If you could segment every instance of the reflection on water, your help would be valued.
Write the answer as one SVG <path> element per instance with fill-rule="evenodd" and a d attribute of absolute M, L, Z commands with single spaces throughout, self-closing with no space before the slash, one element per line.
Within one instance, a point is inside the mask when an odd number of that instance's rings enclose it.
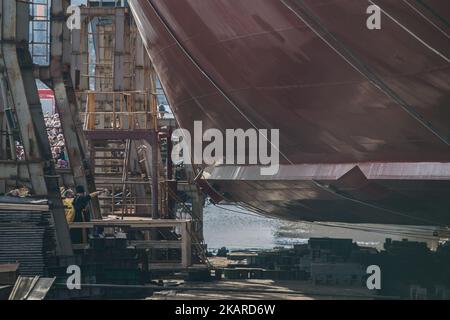
<path fill-rule="evenodd" d="M 209 249 L 217 249 L 224 246 L 230 249 L 268 249 L 278 246 L 286 246 L 306 242 L 311 237 L 351 238 L 361 245 L 374 247 L 382 249 L 385 238 L 391 238 L 395 240 L 408 239 L 412 241 L 426 241 L 430 247 L 435 247 L 439 238 L 433 237 L 434 227 L 416 227 L 373 225 L 355 225 L 331 224 L 334 226 L 285 221 L 263 217 L 234 206 L 223 206 L 217 207 L 209 204 L 204 211 L 204 228 L 205 240 Z"/>

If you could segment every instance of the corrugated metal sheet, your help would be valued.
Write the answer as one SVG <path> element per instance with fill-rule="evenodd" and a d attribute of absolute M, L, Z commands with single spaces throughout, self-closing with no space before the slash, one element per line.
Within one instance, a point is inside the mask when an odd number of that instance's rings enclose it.
<path fill-rule="evenodd" d="M 54 250 L 56 245 L 55 238 L 55 232 L 50 212 L 0 211 L 0 264 L 13 263 L 20 262 L 19 274 L 25 276 L 45 275 L 45 271 L 48 257 Z"/>

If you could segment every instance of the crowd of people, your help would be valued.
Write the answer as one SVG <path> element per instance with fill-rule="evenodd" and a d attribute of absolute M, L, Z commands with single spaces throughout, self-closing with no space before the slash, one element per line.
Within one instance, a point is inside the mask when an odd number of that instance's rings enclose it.
<path fill-rule="evenodd" d="M 57 168 L 68 168 L 69 165 L 65 147 L 65 142 L 62 129 L 61 124 L 58 113 L 52 114 L 46 113 L 44 116 L 45 123 L 47 130 L 48 137 L 53 159 L 54 159 Z M 24 148 L 21 144 L 17 142 L 16 145 L 16 154 L 18 160 L 25 160 Z"/>
<path fill-rule="evenodd" d="M 24 150 L 23 146 L 16 141 L 16 150 L 17 160 L 25 160 L 25 157 Z"/>
<path fill-rule="evenodd" d="M 44 117 L 53 158 L 56 162 L 56 168 L 68 168 L 68 161 L 66 152 L 65 147 L 65 143 L 63 134 L 61 124 L 58 113 L 53 114 L 45 113 Z"/>

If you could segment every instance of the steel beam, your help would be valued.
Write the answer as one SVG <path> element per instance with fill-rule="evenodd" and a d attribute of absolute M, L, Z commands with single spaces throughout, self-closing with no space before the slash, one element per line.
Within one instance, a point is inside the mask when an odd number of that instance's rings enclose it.
<path fill-rule="evenodd" d="M 114 91 L 122 91 L 126 90 L 124 82 L 125 78 L 125 61 L 124 57 L 125 51 L 125 10 L 116 9 L 115 16 L 115 36 L 114 59 L 114 82 L 113 86 Z"/>
<path fill-rule="evenodd" d="M 126 139 L 135 140 L 144 140 L 151 144 L 153 143 L 153 137 L 155 136 L 155 132 L 146 129 L 124 130 L 95 129 L 91 130 L 84 131 L 89 140 L 109 140 L 113 138 L 117 140 L 128 140 Z"/>

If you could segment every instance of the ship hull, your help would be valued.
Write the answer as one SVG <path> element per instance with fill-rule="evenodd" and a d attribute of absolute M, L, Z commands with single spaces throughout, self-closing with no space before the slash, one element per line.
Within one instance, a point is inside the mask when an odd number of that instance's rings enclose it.
<path fill-rule="evenodd" d="M 261 213 L 294 220 L 410 224 L 450 224 L 450 146 L 450 50 L 448 32 L 450 5 L 447 1 L 432 0 L 426 3 L 388 0 L 373 1 L 382 9 L 381 30 L 369 30 L 366 26 L 368 2 L 357 0 L 326 1 L 302 0 L 212 0 L 138 0 L 129 2 L 147 49 L 180 127 L 193 131 L 194 121 L 201 120 L 205 129 L 214 128 L 222 130 L 238 128 L 280 129 L 281 169 L 278 175 L 270 177 L 259 176 L 257 167 L 219 166 L 207 169 L 209 186 L 227 200 L 241 203 Z"/>

